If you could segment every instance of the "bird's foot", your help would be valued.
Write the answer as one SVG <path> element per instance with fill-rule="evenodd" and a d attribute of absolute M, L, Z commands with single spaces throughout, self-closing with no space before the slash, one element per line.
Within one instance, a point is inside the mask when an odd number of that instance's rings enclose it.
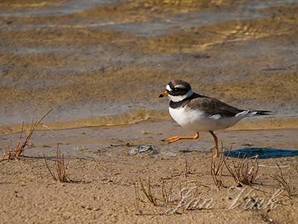
<path fill-rule="evenodd" d="M 213 159 L 216 159 L 220 157 L 219 154 L 220 153 L 216 153 L 214 154 L 213 155 Z"/>
<path fill-rule="evenodd" d="M 220 155 L 219 150 L 215 147 L 213 147 L 208 150 L 212 152 L 212 158 L 215 159 L 220 157 Z"/>
<path fill-rule="evenodd" d="M 199 138 L 199 133 L 197 133 L 193 136 L 175 136 L 168 138 L 162 141 L 168 141 L 166 142 L 171 143 L 181 140 L 195 140 Z"/>
<path fill-rule="evenodd" d="M 181 138 L 178 136 L 172 136 L 174 137 L 169 137 L 169 138 L 162 140 L 165 141 L 170 144 L 171 143 L 173 143 L 180 140 Z"/>

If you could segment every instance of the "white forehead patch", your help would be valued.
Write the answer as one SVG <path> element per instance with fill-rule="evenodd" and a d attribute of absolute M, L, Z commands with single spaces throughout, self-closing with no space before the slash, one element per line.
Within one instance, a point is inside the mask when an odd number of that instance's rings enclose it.
<path fill-rule="evenodd" d="M 173 90 L 171 88 L 168 84 L 166 87 L 166 90 L 171 91 Z"/>
<path fill-rule="evenodd" d="M 174 87 L 178 88 L 185 88 L 185 86 L 183 85 L 179 84 Z"/>

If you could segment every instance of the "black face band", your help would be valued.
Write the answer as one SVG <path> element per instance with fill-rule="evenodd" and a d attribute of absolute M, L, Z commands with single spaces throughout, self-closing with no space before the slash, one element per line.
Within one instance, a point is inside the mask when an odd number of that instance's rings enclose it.
<path fill-rule="evenodd" d="M 172 90 L 175 89 L 174 84 L 173 86 L 172 82 L 169 82 L 168 84 Z"/>
<path fill-rule="evenodd" d="M 168 94 L 174 96 L 179 96 L 184 95 L 190 90 L 187 88 L 175 88 L 175 87 L 171 81 L 169 84 L 168 82 L 168 84 L 171 89 L 171 91 L 167 90 Z"/>
<path fill-rule="evenodd" d="M 174 96 L 181 96 L 187 94 L 187 92 L 190 90 L 184 89 L 179 89 L 175 88 L 177 89 L 172 89 L 172 91 L 168 91 L 168 94 Z"/>

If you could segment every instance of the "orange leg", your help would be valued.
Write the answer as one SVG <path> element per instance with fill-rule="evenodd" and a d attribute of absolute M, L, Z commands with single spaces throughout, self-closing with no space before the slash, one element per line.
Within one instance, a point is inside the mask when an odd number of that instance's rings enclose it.
<path fill-rule="evenodd" d="M 167 143 L 171 143 L 181 140 L 194 140 L 199 139 L 199 134 L 198 132 L 193 136 L 175 136 L 165 139 L 165 141 L 169 142 Z"/>
<path fill-rule="evenodd" d="M 218 158 L 219 156 L 219 152 L 218 139 L 214 132 L 213 131 L 209 131 L 209 132 L 213 137 L 215 144 L 215 148 L 216 152 L 215 153 L 213 156 L 214 158 Z"/>

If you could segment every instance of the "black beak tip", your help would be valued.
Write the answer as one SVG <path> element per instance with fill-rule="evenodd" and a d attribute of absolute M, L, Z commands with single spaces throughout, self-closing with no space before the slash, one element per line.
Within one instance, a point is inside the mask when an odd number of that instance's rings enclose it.
<path fill-rule="evenodd" d="M 160 94 L 159 97 L 160 98 L 164 97 L 164 95 L 162 94 Z"/>

